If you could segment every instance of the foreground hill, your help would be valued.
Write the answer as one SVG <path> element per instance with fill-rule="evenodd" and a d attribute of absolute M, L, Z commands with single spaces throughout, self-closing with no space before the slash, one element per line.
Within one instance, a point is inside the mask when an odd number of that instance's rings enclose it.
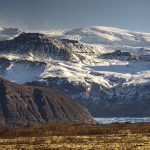
<path fill-rule="evenodd" d="M 52 89 L 40 88 L 35 88 L 23 85 L 16 84 L 0 78 L 0 126 L 5 126 L 9 125 L 10 126 L 25 125 L 42 124 L 56 122 L 64 122 L 85 123 L 94 123 L 94 122 L 88 111 L 72 100 L 70 97 L 66 96 L 58 91 Z"/>

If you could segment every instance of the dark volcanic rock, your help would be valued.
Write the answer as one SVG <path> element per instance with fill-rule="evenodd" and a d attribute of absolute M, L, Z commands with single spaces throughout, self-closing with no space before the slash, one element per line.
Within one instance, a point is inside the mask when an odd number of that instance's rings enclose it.
<path fill-rule="evenodd" d="M 120 50 L 116 50 L 115 52 L 103 54 L 99 56 L 99 58 L 104 59 L 114 59 L 121 60 L 119 59 L 123 60 L 136 59 L 135 55 L 134 57 L 132 53 L 128 52 L 123 52 Z"/>
<path fill-rule="evenodd" d="M 77 103 L 75 102 L 69 97 L 56 90 L 51 89 L 34 87 L 23 85 L 16 84 L 0 78 L 0 125 L 3 126 L 11 125 L 12 126 L 26 125 L 41 124 L 57 122 L 61 122 L 82 123 L 94 123 L 93 119 L 87 110 L 85 109 Z"/>

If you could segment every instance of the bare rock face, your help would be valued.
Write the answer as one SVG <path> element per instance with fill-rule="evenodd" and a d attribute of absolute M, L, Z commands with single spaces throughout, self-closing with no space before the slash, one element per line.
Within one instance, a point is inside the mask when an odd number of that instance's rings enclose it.
<path fill-rule="evenodd" d="M 73 101 L 70 97 L 66 96 L 60 92 L 56 90 L 45 88 L 39 88 L 23 85 L 16 84 L 0 78 L 0 125 L 3 126 L 20 126 L 37 124 L 41 124 L 59 122 L 80 123 L 94 123 L 94 121 L 89 112 L 77 103 Z"/>
<path fill-rule="evenodd" d="M 114 52 L 110 53 L 106 53 L 99 56 L 99 58 L 104 59 L 111 59 L 114 60 L 112 59 L 121 60 L 128 60 L 137 59 L 136 56 L 135 57 L 132 53 L 128 52 L 122 52 L 121 50 L 117 50 Z"/>
<path fill-rule="evenodd" d="M 120 83 L 118 86 L 108 89 L 104 86 L 97 83 L 91 83 L 90 91 L 86 91 L 86 86 L 83 84 L 75 84 L 74 82 L 70 82 L 65 78 L 56 78 L 52 77 L 50 78 L 45 79 L 45 81 L 37 81 L 26 83 L 28 85 L 43 87 L 49 87 L 57 89 L 72 97 L 75 101 L 77 101 L 82 105 L 88 109 L 92 115 L 93 116 L 97 118 L 100 117 L 149 117 L 150 115 L 150 84 L 148 83 L 143 84 L 139 85 L 127 85 L 123 87 Z M 118 82 L 118 78 L 113 78 L 113 80 L 117 80 Z M 124 82 L 123 80 L 119 82 Z"/>
<path fill-rule="evenodd" d="M 11 40 L 0 41 L 0 47 L 1 53 L 11 53 L 25 55 L 32 56 L 34 59 L 39 58 L 42 60 L 48 59 L 50 58 L 58 60 L 63 60 L 67 61 L 69 60 L 75 62 L 82 61 L 85 59 L 87 59 L 81 54 L 84 53 L 91 54 L 92 52 L 92 47 L 88 46 L 86 46 L 74 40 L 60 39 L 48 37 L 42 34 L 38 33 L 23 33 Z"/>

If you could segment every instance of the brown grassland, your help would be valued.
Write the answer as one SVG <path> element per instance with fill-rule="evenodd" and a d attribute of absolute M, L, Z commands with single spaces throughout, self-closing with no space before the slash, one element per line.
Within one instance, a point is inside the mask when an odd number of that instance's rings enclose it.
<path fill-rule="evenodd" d="M 39 126 L 28 127 L 12 128 L 0 128 L 0 150 L 6 150 L 20 149 L 24 150 L 26 149 L 30 150 L 35 149 L 40 150 L 40 149 L 44 150 L 53 149 L 63 150 L 70 149 L 78 150 L 82 149 L 93 150 L 132 150 L 136 149 L 143 150 L 150 150 L 150 123 L 138 124 L 132 124 L 126 123 L 128 124 L 121 124 L 99 125 L 88 125 L 66 124 L 54 124 Z"/>

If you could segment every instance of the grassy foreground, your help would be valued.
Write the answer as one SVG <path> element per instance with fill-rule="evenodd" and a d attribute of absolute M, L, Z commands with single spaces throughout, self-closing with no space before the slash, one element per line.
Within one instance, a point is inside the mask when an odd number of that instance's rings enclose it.
<path fill-rule="evenodd" d="M 31 127 L 15 128 L 0 128 L 0 149 L 4 150 L 7 149 L 13 150 L 14 149 L 38 149 L 36 150 L 43 149 L 43 150 L 54 149 L 63 150 L 68 149 L 72 149 L 79 150 L 77 149 L 106 150 L 132 150 L 137 149 L 142 150 L 146 150 L 150 149 L 150 124 L 122 124 L 100 125 L 85 125 L 63 124 L 50 124 L 52 125 L 38 126 Z"/>

